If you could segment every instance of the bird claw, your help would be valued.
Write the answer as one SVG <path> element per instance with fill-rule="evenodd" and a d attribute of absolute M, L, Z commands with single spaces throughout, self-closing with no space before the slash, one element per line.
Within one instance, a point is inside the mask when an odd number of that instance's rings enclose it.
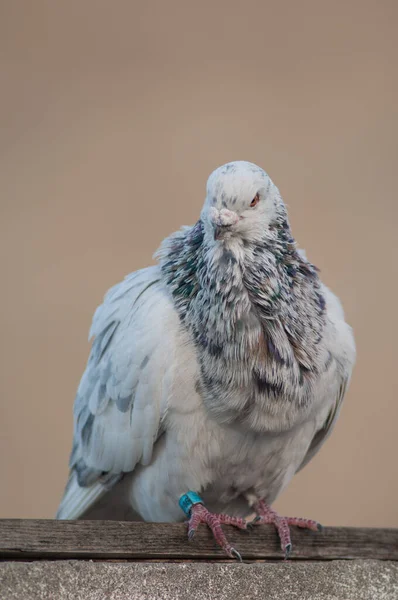
<path fill-rule="evenodd" d="M 289 543 L 285 546 L 285 560 L 287 560 L 290 555 L 292 551 L 292 545 L 293 544 Z"/>
<path fill-rule="evenodd" d="M 236 550 L 233 548 L 232 547 L 230 551 L 231 557 L 235 557 L 238 561 L 239 562 L 243 562 L 241 554 Z"/>
<path fill-rule="evenodd" d="M 247 523 L 247 528 L 251 530 L 253 530 L 255 525 L 260 521 L 261 521 L 261 516 L 257 515 L 257 516 L 253 518 L 250 522 Z"/>

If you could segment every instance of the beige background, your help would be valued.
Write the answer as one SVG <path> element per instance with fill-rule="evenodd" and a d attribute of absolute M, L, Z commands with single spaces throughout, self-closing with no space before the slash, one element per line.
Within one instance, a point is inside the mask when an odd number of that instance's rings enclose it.
<path fill-rule="evenodd" d="M 397 6 L 396 0 L 296 1 L 159 1 L 1 0 L 0 5 L 1 138 L 0 143 L 1 376 L 0 517 L 53 517 L 66 479 L 72 429 L 72 400 L 88 354 L 87 334 L 93 312 L 107 289 L 130 271 L 151 263 L 151 255 L 165 235 L 198 219 L 208 174 L 218 165 L 236 159 L 252 160 L 264 167 L 278 185 L 288 205 L 294 233 L 327 282 L 341 297 L 357 338 L 358 363 L 339 423 L 329 442 L 276 503 L 280 511 L 315 518 L 326 524 L 398 526 L 397 423 L 397 175 Z"/>

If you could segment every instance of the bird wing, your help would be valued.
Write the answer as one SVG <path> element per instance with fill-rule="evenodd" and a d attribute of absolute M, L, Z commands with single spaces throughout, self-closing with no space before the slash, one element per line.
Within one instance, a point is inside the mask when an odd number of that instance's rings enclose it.
<path fill-rule="evenodd" d="M 125 473 L 133 470 L 138 463 L 145 465 L 150 463 L 154 444 L 161 432 L 161 422 L 167 406 L 168 384 L 168 372 L 171 368 L 173 351 L 173 335 L 178 329 L 178 317 L 160 281 L 159 267 L 151 267 L 133 273 L 120 283 L 109 290 L 102 305 L 95 312 L 89 337 L 95 336 L 87 366 L 80 383 L 74 405 L 74 440 L 70 463 L 70 476 L 57 515 L 58 519 L 77 519 L 114 485 Z"/>
<path fill-rule="evenodd" d="M 331 433 L 336 423 L 342 404 L 349 381 L 349 377 L 341 381 L 338 394 L 326 419 L 322 426 L 315 434 L 311 442 L 307 452 L 302 462 L 296 472 L 298 472 L 305 467 L 308 463 L 318 452 Z"/>
<path fill-rule="evenodd" d="M 328 318 L 328 344 L 331 360 L 334 362 L 335 374 L 334 398 L 330 409 L 325 420 L 315 434 L 312 440 L 305 456 L 297 471 L 300 471 L 315 455 L 320 449 L 331 433 L 337 421 L 346 392 L 348 388 L 355 359 L 355 344 L 353 334 L 351 329 L 345 321 L 343 309 L 339 300 L 326 286 L 322 285 L 323 292 L 326 302 Z"/>

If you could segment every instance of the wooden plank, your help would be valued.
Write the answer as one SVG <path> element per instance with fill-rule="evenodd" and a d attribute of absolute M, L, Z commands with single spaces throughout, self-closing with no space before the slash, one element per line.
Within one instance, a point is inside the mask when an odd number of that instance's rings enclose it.
<path fill-rule="evenodd" d="M 104 521 L 70 521 L 6 519 L 0 521 L 0 559 L 43 559 L 89 558 L 101 559 L 168 560 L 172 559 L 195 560 L 201 559 L 224 560 L 228 557 L 216 545 L 208 528 L 202 525 L 191 543 L 187 541 L 186 526 L 181 524 Z M 398 561 L 398 529 L 350 528 L 329 527 L 318 533 L 292 527 L 293 550 L 291 560 L 319 560 L 368 558 Z M 256 525 L 252 531 L 241 531 L 227 525 L 224 529 L 230 542 L 248 560 L 261 560 L 284 559 L 274 527 L 269 525 Z"/>

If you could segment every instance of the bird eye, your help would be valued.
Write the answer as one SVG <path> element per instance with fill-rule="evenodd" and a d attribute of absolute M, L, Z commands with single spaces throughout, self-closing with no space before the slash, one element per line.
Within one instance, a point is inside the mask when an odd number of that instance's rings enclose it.
<path fill-rule="evenodd" d="M 250 207 L 254 207 L 259 203 L 260 199 L 258 192 L 253 199 L 250 204 Z"/>

